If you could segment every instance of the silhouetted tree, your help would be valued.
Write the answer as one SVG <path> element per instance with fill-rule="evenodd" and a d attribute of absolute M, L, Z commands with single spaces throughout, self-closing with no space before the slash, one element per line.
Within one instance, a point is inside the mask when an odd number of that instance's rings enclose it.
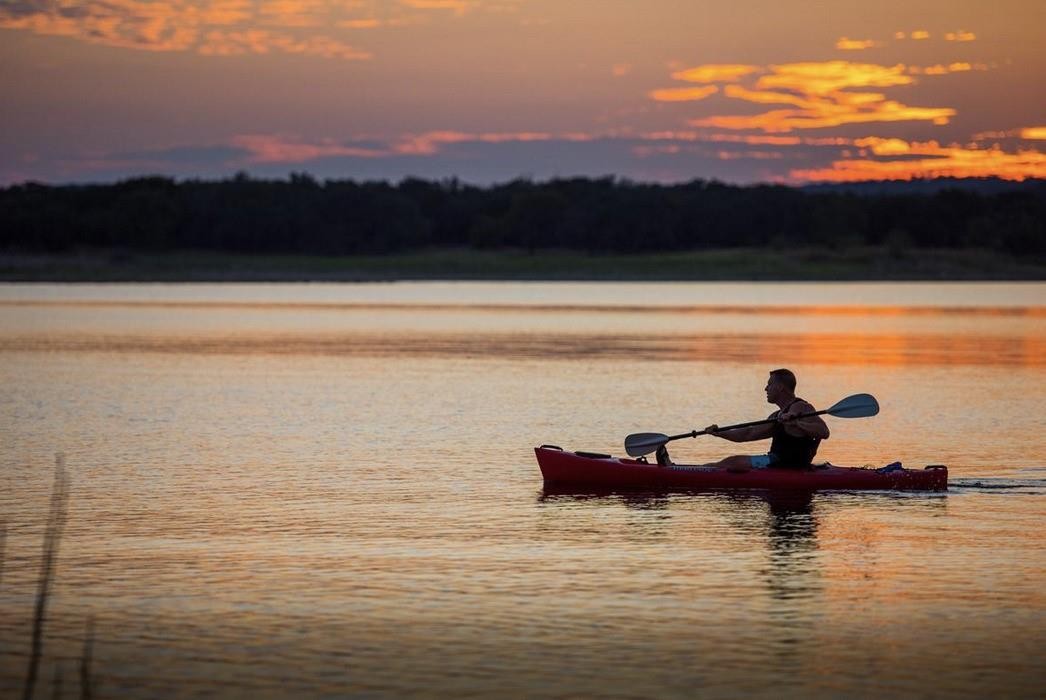
<path fill-rule="evenodd" d="M 482 188 L 453 179 L 434 182 L 410 177 L 398 183 L 337 180 L 318 181 L 306 173 L 294 173 L 286 180 L 259 180 L 242 173 L 221 181 L 177 181 L 161 176 L 135 178 L 109 185 L 50 186 L 28 183 L 0 189 L 0 250 L 58 252 L 95 248 L 157 251 L 187 249 L 237 253 L 345 255 L 390 253 L 424 248 L 545 249 L 630 253 L 734 247 L 789 246 L 843 248 L 867 244 L 888 246 L 894 254 L 917 248 L 993 248 L 1019 255 L 1042 256 L 1046 251 L 1046 180 L 1005 186 L 997 181 L 946 181 L 933 187 L 926 183 L 868 183 L 862 188 L 838 186 L 801 189 L 772 185 L 741 187 L 703 179 L 675 185 L 642 184 L 609 177 L 555 179 L 543 182 L 519 179 Z"/>

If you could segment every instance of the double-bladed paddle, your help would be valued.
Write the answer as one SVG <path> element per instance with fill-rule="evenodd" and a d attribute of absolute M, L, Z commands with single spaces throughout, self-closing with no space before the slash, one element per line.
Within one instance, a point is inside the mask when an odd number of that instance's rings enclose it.
<path fill-rule="evenodd" d="M 875 398 L 869 394 L 856 394 L 843 399 L 827 409 L 795 416 L 795 419 L 827 414 L 835 417 L 846 418 L 874 417 L 879 411 L 879 406 Z M 658 433 L 638 433 L 629 435 L 625 441 L 625 448 L 628 455 L 634 457 L 649 454 L 668 442 L 684 438 L 694 438 L 698 436 L 708 434 L 708 431 L 694 431 L 671 436 Z M 720 427 L 717 432 L 724 432 L 730 430 L 777 422 L 772 418 Z"/>

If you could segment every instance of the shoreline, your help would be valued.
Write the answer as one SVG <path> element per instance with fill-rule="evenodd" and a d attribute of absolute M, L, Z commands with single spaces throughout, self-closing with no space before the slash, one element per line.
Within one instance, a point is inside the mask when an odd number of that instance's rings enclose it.
<path fill-rule="evenodd" d="M 433 250 L 382 256 L 341 256 L 337 257 L 209 253 L 200 251 L 175 251 L 168 253 L 117 251 L 86 251 L 63 255 L 0 253 L 0 282 L 366 282 L 422 280 L 533 281 L 1041 281 L 1046 280 L 1046 261 L 1028 261 L 988 249 L 940 250 L 895 250 L 869 247 L 843 250 L 789 250 L 736 248 L 638 255 L 609 255 L 554 251 L 527 252 L 517 251 Z"/>

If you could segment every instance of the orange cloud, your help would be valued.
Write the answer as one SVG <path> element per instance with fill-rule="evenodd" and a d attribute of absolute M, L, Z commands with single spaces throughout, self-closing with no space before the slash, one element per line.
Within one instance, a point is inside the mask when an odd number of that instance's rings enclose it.
<path fill-rule="evenodd" d="M 201 3 L 198 10 L 201 24 L 222 26 L 235 24 L 248 19 L 250 15 L 249 10 L 250 4 L 249 0 L 213 0 L 209 3 Z"/>
<path fill-rule="evenodd" d="M 759 104 L 788 104 L 792 109 L 777 109 L 753 115 L 717 115 L 689 121 L 690 126 L 730 129 L 757 129 L 770 133 L 788 132 L 793 130 L 824 128 L 856 123 L 912 121 L 930 121 L 936 124 L 946 124 L 956 113 L 954 109 L 945 107 L 915 107 L 887 99 L 884 93 L 851 90 L 864 87 L 889 87 L 913 84 L 914 80 L 903 63 L 890 66 L 837 60 L 770 65 L 767 69 L 751 66 L 739 66 L 740 70 L 727 75 L 760 74 L 753 88 L 738 84 L 724 85 L 723 94 L 727 97 Z M 715 85 L 698 88 L 671 88 L 652 91 L 648 95 L 656 101 L 677 101 L 702 99 L 715 92 Z M 674 73 L 673 77 L 709 78 L 717 74 L 713 71 L 701 72 L 706 66 Z M 944 69 L 957 71 L 973 69 L 969 64 L 954 63 Z"/>
<path fill-rule="evenodd" d="M 803 108 L 811 108 L 816 104 L 810 100 L 791 93 L 785 93 L 770 91 L 760 91 L 750 90 L 738 85 L 729 85 L 724 88 L 724 94 L 733 98 L 761 104 L 789 104 Z"/>
<path fill-rule="evenodd" d="M 866 105 L 873 105 L 876 103 L 883 102 L 887 99 L 883 93 L 858 92 L 856 93 L 839 91 L 831 96 L 837 103 L 843 105 L 857 106 Z"/>
<path fill-rule="evenodd" d="M 903 40 L 907 38 L 915 40 L 925 40 L 930 38 L 930 33 L 925 30 L 915 30 L 907 34 L 903 31 L 898 31 L 894 33 L 894 38 L 898 40 Z"/>
<path fill-rule="evenodd" d="M 426 10 L 430 9 L 439 10 L 449 10 L 459 15 L 463 14 L 473 7 L 476 3 L 472 0 L 400 0 L 400 4 L 415 9 L 419 9 Z"/>
<path fill-rule="evenodd" d="M 1046 126 L 1030 127 L 1002 130 L 992 130 L 975 133 L 970 139 L 974 142 L 989 141 L 1013 138 L 1019 138 L 1025 140 L 1046 140 Z"/>
<path fill-rule="evenodd" d="M 716 116 L 690 121 L 691 126 L 733 129 L 758 129 L 772 133 L 787 132 L 797 129 L 809 129 L 839 126 L 846 124 L 876 122 L 931 121 L 937 124 L 945 124 L 956 112 L 952 108 L 926 108 L 912 107 L 893 101 L 882 101 L 874 104 L 872 108 L 846 107 L 839 109 L 840 105 L 828 105 L 809 110 L 774 110 L 756 115 Z"/>
<path fill-rule="evenodd" d="M 648 94 L 650 98 L 660 102 L 698 101 L 706 98 L 712 94 L 718 92 L 718 87 L 714 85 L 680 88 L 668 88 L 652 90 Z"/>
<path fill-rule="evenodd" d="M 616 64 L 611 67 L 611 74 L 615 77 L 622 77 L 629 74 L 632 70 L 632 65 L 625 63 Z"/>
<path fill-rule="evenodd" d="M 647 140 L 688 141 L 740 143 L 755 145 L 769 145 L 788 146 L 799 145 L 802 141 L 799 137 L 791 136 L 746 135 L 727 133 L 715 133 L 709 134 L 690 131 L 663 131 L 640 134 L 640 138 Z"/>
<path fill-rule="evenodd" d="M 929 75 L 942 75 L 950 73 L 962 72 L 966 72 L 974 70 L 986 70 L 989 68 L 984 64 L 971 64 L 967 62 L 954 62 L 948 65 L 938 64 L 926 67 L 908 66 L 908 72 L 914 75 L 922 74 Z"/>
<path fill-rule="evenodd" d="M 850 39 L 846 37 L 842 37 L 835 43 L 835 48 L 841 50 L 862 50 L 880 45 L 876 41 L 868 39 L 864 40 L 860 40 Z"/>
<path fill-rule="evenodd" d="M 734 82 L 745 76 L 760 70 L 757 66 L 737 64 L 707 64 L 672 72 L 672 78 L 689 82 L 703 83 L 722 82 Z"/>
<path fill-rule="evenodd" d="M 19 2 L 0 5 L 0 28 L 27 30 L 37 34 L 69 37 L 94 44 L 154 51 L 195 51 L 207 55 L 229 55 L 278 51 L 352 60 L 370 59 L 372 54 L 325 35 L 308 32 L 301 34 L 274 33 L 260 27 L 271 26 L 300 30 L 321 25 L 333 7 L 324 0 L 267 0 L 258 4 L 247 0 L 172 0 L 168 2 L 149 2 L 145 0 L 88 0 L 84 2 L 52 2 L 48 0 L 19 0 Z"/>
<path fill-rule="evenodd" d="M 838 90 L 854 87 L 886 87 L 911 84 L 914 80 L 905 73 L 905 65 L 886 66 L 875 64 L 854 63 L 847 61 L 825 61 L 823 62 L 805 62 L 770 66 L 772 74 L 762 76 L 755 85 L 760 89 L 773 88 L 794 90 L 804 94 L 825 95 Z"/>
<path fill-rule="evenodd" d="M 971 138 L 974 141 L 981 141 L 1007 138 L 1019 135 L 1019 130 L 993 130 L 991 131 L 987 131 L 975 133 Z"/>
<path fill-rule="evenodd" d="M 911 145 L 904 139 L 894 138 L 866 137 L 853 140 L 853 145 L 859 148 L 865 148 L 869 149 L 876 155 L 884 156 L 895 155 L 903 155 L 911 152 Z"/>
<path fill-rule="evenodd" d="M 320 24 L 320 13 L 324 11 L 326 3 L 322 0 L 266 0 L 258 7 L 258 13 L 263 24 L 285 27 L 308 27 Z"/>
<path fill-rule="evenodd" d="M 280 34 L 258 29 L 253 29 L 241 32 L 210 32 L 197 48 L 198 52 L 205 55 L 231 56 L 251 53 L 264 54 L 277 51 L 295 54 L 313 55 L 328 58 L 339 58 L 351 60 L 363 60 L 371 58 L 371 54 L 325 36 L 314 36 L 300 39 L 284 34 Z"/>
<path fill-rule="evenodd" d="M 108 2 L 86 2 L 73 13 L 61 5 L 38 0 L 26 0 L 18 3 L 0 5 L 0 28 L 27 30 L 37 34 L 76 38 L 93 43 L 125 48 L 135 48 L 158 51 L 175 51 L 189 49 L 196 40 L 199 26 L 203 23 L 239 21 L 238 7 L 224 2 L 216 8 L 212 6 L 185 19 L 173 6 L 161 3 L 156 4 L 133 0 L 112 0 Z"/>
<path fill-rule="evenodd" d="M 964 42 L 973 41 L 976 39 L 976 35 L 972 32 L 960 30 L 956 32 L 950 32 L 945 34 L 945 41 L 951 41 Z"/>
<path fill-rule="evenodd" d="M 963 147 L 957 145 L 941 146 L 935 141 L 921 142 L 907 142 L 900 139 L 885 139 L 876 137 L 854 140 L 854 145 L 866 149 L 873 155 L 886 160 L 874 160 L 866 158 L 835 160 L 829 168 L 792 170 L 789 176 L 795 181 L 853 182 L 868 180 L 909 180 L 919 178 L 954 177 L 995 177 L 1019 181 L 1034 177 L 1046 177 L 1046 154 L 1033 150 L 1008 153 L 997 147 L 986 149 Z"/>

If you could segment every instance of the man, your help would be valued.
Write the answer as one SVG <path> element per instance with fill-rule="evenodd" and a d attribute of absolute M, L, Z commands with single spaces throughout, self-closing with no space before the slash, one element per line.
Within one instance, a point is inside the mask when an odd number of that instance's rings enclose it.
<path fill-rule="evenodd" d="M 735 442 L 745 442 L 768 439 L 772 439 L 769 451 L 765 454 L 752 456 L 744 455 L 731 456 L 709 466 L 725 469 L 732 472 L 741 472 L 773 466 L 778 467 L 804 468 L 809 466 L 817 451 L 820 441 L 829 438 L 829 429 L 820 416 L 798 416 L 815 412 L 815 408 L 809 403 L 795 396 L 796 376 L 788 369 L 777 369 L 771 371 L 765 390 L 768 403 L 775 404 L 780 408 L 769 416 L 775 423 L 722 431 L 714 424 L 705 428 L 707 432 L 721 438 Z M 658 463 L 664 465 L 671 464 L 666 448 L 662 445 L 657 454 Z"/>

